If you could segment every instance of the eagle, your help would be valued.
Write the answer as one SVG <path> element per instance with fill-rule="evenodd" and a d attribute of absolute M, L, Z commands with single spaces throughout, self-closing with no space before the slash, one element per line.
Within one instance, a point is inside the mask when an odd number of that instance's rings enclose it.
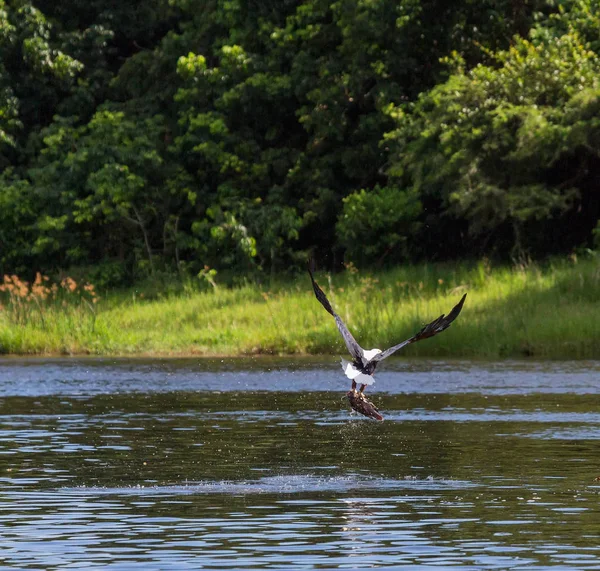
<path fill-rule="evenodd" d="M 460 313 L 463 307 L 467 294 L 465 293 L 448 315 L 443 314 L 439 317 L 426 325 L 416 334 L 402 342 L 383 351 L 376 348 L 368 350 L 363 349 L 355 339 L 340 317 L 333 309 L 325 294 L 315 280 L 310 266 L 308 270 L 316 298 L 329 314 L 333 316 L 339 331 L 352 358 L 352 362 L 341 358 L 341 364 L 345 374 L 352 382 L 351 388 L 346 395 L 352 408 L 357 412 L 371 418 L 382 421 L 383 417 L 375 406 L 364 395 L 365 387 L 374 383 L 373 375 L 379 362 L 406 346 L 413 343 L 433 336 L 447 329 Z"/>

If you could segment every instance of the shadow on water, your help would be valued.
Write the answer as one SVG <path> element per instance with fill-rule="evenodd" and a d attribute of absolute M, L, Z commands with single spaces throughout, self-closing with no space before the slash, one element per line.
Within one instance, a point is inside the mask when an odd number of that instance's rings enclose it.
<path fill-rule="evenodd" d="M 598 568 L 598 525 L 600 409 L 599 363 L 503 363 L 393 362 L 379 378 L 373 396 L 387 420 L 380 424 L 349 413 L 337 364 L 330 359 L 290 364 L 278 359 L 225 362 L 122 360 L 8 360 L 0 361 L 0 527 L 1 561 L 11 567 L 44 569 L 98 566 L 105 568 L 194 569 L 254 568 L 287 569 L 442 567 L 460 564 L 461 568 Z"/>

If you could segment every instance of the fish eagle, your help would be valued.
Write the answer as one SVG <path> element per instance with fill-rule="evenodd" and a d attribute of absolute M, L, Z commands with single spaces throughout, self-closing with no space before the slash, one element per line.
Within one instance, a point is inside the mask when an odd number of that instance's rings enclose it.
<path fill-rule="evenodd" d="M 365 387 L 374 383 L 373 376 L 378 363 L 409 344 L 431 337 L 447 329 L 460 313 L 464 304 L 467 294 L 465 293 L 448 315 L 442 315 L 422 328 L 419 332 L 408 339 L 383 351 L 377 348 L 366 350 L 359 345 L 340 317 L 333 309 L 325 294 L 315 280 L 310 267 L 308 269 L 315 295 L 317 299 L 321 304 L 334 318 L 338 329 L 352 358 L 352 362 L 341 358 L 341 364 L 345 374 L 352 382 L 351 389 L 346 395 L 352 408 L 363 415 L 382 421 L 383 417 L 375 406 L 368 400 L 364 394 Z"/>

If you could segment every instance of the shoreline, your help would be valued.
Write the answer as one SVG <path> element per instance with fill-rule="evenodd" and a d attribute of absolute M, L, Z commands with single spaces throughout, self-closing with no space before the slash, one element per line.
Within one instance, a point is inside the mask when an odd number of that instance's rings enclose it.
<path fill-rule="evenodd" d="M 397 354 L 403 358 L 502 360 L 509 359 L 600 360 L 600 262 L 593 258 L 577 262 L 563 260 L 542 266 L 492 268 L 484 262 L 472 264 L 406 266 L 374 273 L 350 271 L 334 275 L 321 273 L 315 276 L 334 307 L 362 347 L 384 349 L 412 336 L 426 323 L 451 310 L 465 291 L 469 293 L 462 314 L 447 330 L 433 338 L 414 343 Z M 318 356 L 346 356 L 347 352 L 334 321 L 315 298 L 306 275 L 293 280 L 266 285 L 252 284 L 232 288 L 184 289 L 144 296 L 143 288 L 105 293 L 93 307 L 80 297 L 57 298 L 39 303 L 26 299 L 13 307 L 0 298 L 0 356 L 164 358 L 237 359 L 280 357 L 303 359 Z"/>
<path fill-rule="evenodd" d="M 274 360 L 278 361 L 289 360 L 290 364 L 296 361 L 326 361 L 338 367 L 340 357 L 348 357 L 342 354 L 324 353 L 283 354 L 273 355 L 262 354 L 258 355 L 201 355 L 186 353 L 165 353 L 97 354 L 75 353 L 67 355 L 58 353 L 33 353 L 29 354 L 9 353 L 0 354 L 0 365 L 5 361 L 104 361 L 108 360 L 121 361 L 188 361 L 197 360 L 201 362 L 213 361 L 228 362 L 250 361 L 255 362 Z M 424 355 L 414 356 L 394 356 L 386 359 L 386 363 L 400 362 L 410 364 L 427 362 L 457 364 L 466 362 L 471 363 L 526 363 L 531 364 L 552 362 L 553 363 L 600 363 L 600 357 L 583 357 L 579 358 L 565 357 L 518 357 L 512 356 L 504 357 L 466 356 L 454 357 L 428 356 Z"/>

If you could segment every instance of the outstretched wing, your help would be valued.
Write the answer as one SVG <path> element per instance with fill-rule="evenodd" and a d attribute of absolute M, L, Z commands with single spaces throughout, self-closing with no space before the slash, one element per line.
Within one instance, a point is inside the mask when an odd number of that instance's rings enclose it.
<path fill-rule="evenodd" d="M 460 313 L 464 304 L 467 294 L 465 293 L 459 302 L 458 302 L 447 316 L 443 314 L 432 322 L 426 325 L 415 335 L 399 344 L 392 347 L 374 356 L 370 362 L 378 362 L 388 357 L 400 349 L 414 342 L 431 337 L 447 329 Z"/>
<path fill-rule="evenodd" d="M 314 279 L 310 266 L 308 269 L 315 295 L 318 300 L 329 313 L 334 317 L 337 326 L 343 338 L 347 348 L 351 355 L 360 362 L 363 363 L 363 350 L 350 332 L 339 316 L 333 310 L 329 301 L 324 293 Z"/>

